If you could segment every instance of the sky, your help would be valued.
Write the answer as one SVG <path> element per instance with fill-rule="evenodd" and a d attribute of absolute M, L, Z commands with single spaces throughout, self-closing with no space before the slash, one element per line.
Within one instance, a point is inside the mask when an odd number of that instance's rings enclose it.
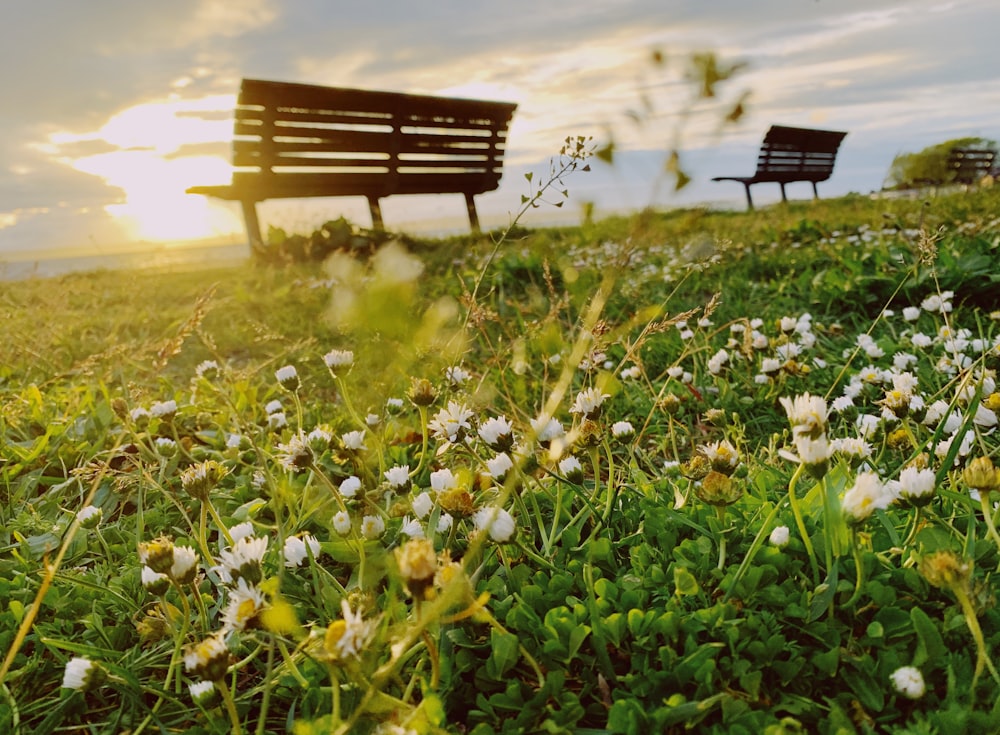
<path fill-rule="evenodd" d="M 544 179 L 566 136 L 590 136 L 597 146 L 614 139 L 617 153 L 612 167 L 598 162 L 564 180 L 569 195 L 561 209 L 544 205 L 531 215 L 536 219 L 577 218 L 588 201 L 599 213 L 698 204 L 744 207 L 743 186 L 734 182 L 711 182 L 712 176 L 752 174 L 761 137 L 772 123 L 848 131 L 831 180 L 819 185 L 820 197 L 879 190 L 894 156 L 959 136 L 1000 139 L 1000 81 L 995 50 L 1000 7 L 996 0 L 573 0 L 481 2 L 474 0 L 173 0 L 169 3 L 130 0 L 37 0 L 5 3 L 0 37 L 0 259 L 196 243 L 246 241 L 237 205 L 183 193 L 188 186 L 228 183 L 233 107 L 242 77 L 517 102 L 500 190 L 476 198 L 484 227 L 505 225 L 533 184 Z M 371 223 L 363 198 L 267 201 L 259 207 L 262 223 L 301 233 L 342 215 L 364 227 Z M 386 198 L 382 211 L 388 228 L 446 232 L 467 227 L 461 195 Z M 697 99 L 686 76 L 691 55 L 711 51 L 723 65 L 741 65 L 711 99 Z M 677 194 L 663 172 L 668 148 L 678 147 L 693 182 Z M 780 197 L 777 185 L 754 186 L 754 201 L 763 205 Z M 745 115 L 735 124 L 723 125 L 724 113 L 745 95 Z M 809 183 L 788 185 L 790 198 L 811 197 Z"/>

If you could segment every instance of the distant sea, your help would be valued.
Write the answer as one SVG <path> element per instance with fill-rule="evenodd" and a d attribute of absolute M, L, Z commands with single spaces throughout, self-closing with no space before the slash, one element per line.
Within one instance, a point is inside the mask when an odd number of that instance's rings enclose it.
<path fill-rule="evenodd" d="M 75 272 L 134 269 L 170 271 L 177 271 L 233 265 L 237 265 L 249 258 L 248 246 L 241 243 L 228 245 L 194 246 L 169 246 L 155 245 L 146 250 L 132 250 L 109 253 L 95 253 L 78 256 L 63 256 L 31 258 L 30 255 L 18 254 L 9 258 L 0 257 L 0 281 L 24 280 L 31 278 L 49 278 Z"/>

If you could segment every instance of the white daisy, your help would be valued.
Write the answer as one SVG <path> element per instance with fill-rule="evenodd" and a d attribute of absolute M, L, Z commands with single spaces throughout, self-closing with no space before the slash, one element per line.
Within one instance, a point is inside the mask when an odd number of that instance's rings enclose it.
<path fill-rule="evenodd" d="M 513 517 L 505 509 L 491 506 L 479 509 L 473 514 L 473 522 L 477 529 L 488 533 L 491 539 L 498 543 L 506 543 L 514 534 L 516 526 Z"/>
<path fill-rule="evenodd" d="M 320 545 L 317 539 L 310 534 L 305 534 L 301 536 L 297 535 L 288 537 L 285 542 L 283 550 L 284 560 L 285 558 L 284 566 L 291 568 L 301 566 L 305 559 L 310 555 L 314 558 L 318 556 L 320 551 Z"/>

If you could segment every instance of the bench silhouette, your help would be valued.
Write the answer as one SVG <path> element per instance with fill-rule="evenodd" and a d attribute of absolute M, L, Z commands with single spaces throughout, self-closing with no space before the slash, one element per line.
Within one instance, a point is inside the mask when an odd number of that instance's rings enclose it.
<path fill-rule="evenodd" d="M 765 135 L 758 157 L 756 173 L 750 177 L 723 176 L 713 177 L 713 181 L 738 181 L 744 185 L 749 209 L 754 209 L 750 188 L 753 184 L 767 182 L 779 183 L 781 189 L 782 201 L 787 201 L 785 185 L 792 182 L 807 181 L 812 183 L 814 197 L 818 198 L 817 183 L 831 177 L 838 149 L 847 132 L 832 131 L 773 125 Z"/>
<path fill-rule="evenodd" d="M 945 182 L 936 183 L 956 183 L 968 186 L 979 182 L 992 172 L 997 154 L 995 150 L 986 148 L 975 148 L 955 147 L 949 153 L 947 164 L 948 178 Z"/>
<path fill-rule="evenodd" d="M 508 128 L 517 104 L 509 103 L 243 79 L 235 111 L 232 163 L 235 169 L 230 185 L 190 187 L 186 192 L 240 202 L 251 247 L 255 252 L 263 247 L 256 204 L 267 199 L 354 196 L 364 196 L 368 201 L 374 229 L 384 229 L 379 200 L 395 194 L 464 194 L 471 228 L 478 233 L 479 221 L 473 196 L 499 188 Z"/>
<path fill-rule="evenodd" d="M 940 187 L 951 185 L 961 185 L 967 189 L 980 182 L 987 176 L 997 176 L 997 155 L 995 150 L 987 147 L 973 147 L 957 146 L 950 149 L 944 162 L 944 168 L 934 176 L 916 178 L 897 188 L 915 189 L 930 187 L 935 194 Z"/>

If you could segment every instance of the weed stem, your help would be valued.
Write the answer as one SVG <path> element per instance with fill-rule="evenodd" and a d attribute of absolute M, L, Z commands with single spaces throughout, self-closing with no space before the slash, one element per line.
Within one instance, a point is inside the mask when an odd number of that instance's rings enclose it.
<path fill-rule="evenodd" d="M 864 573 L 859 542 L 856 529 L 851 528 L 851 538 L 853 557 L 856 569 L 856 579 L 854 591 L 850 597 L 843 606 L 846 609 L 851 609 L 860 598 L 864 579 Z"/>
<path fill-rule="evenodd" d="M 965 587 L 955 584 L 952 589 L 958 600 L 965 616 L 967 624 L 977 646 L 977 660 L 971 689 L 975 689 L 976 684 L 984 668 L 988 668 L 995 682 L 1000 683 L 1000 675 L 988 655 L 986 644 L 976 613 L 974 606 Z"/>
<path fill-rule="evenodd" d="M 819 585 L 819 568 L 812 542 L 807 532 L 796 494 L 796 485 L 805 467 L 804 463 L 800 463 L 789 482 L 788 489 L 788 499 L 796 524 L 809 558 L 812 572 L 814 585 Z"/>
<path fill-rule="evenodd" d="M 993 510 L 990 501 L 990 492 L 987 490 L 980 490 L 980 499 L 984 517 L 990 536 L 996 544 L 999 552 L 1000 550 L 1000 534 L 998 534 L 993 515 Z"/>

